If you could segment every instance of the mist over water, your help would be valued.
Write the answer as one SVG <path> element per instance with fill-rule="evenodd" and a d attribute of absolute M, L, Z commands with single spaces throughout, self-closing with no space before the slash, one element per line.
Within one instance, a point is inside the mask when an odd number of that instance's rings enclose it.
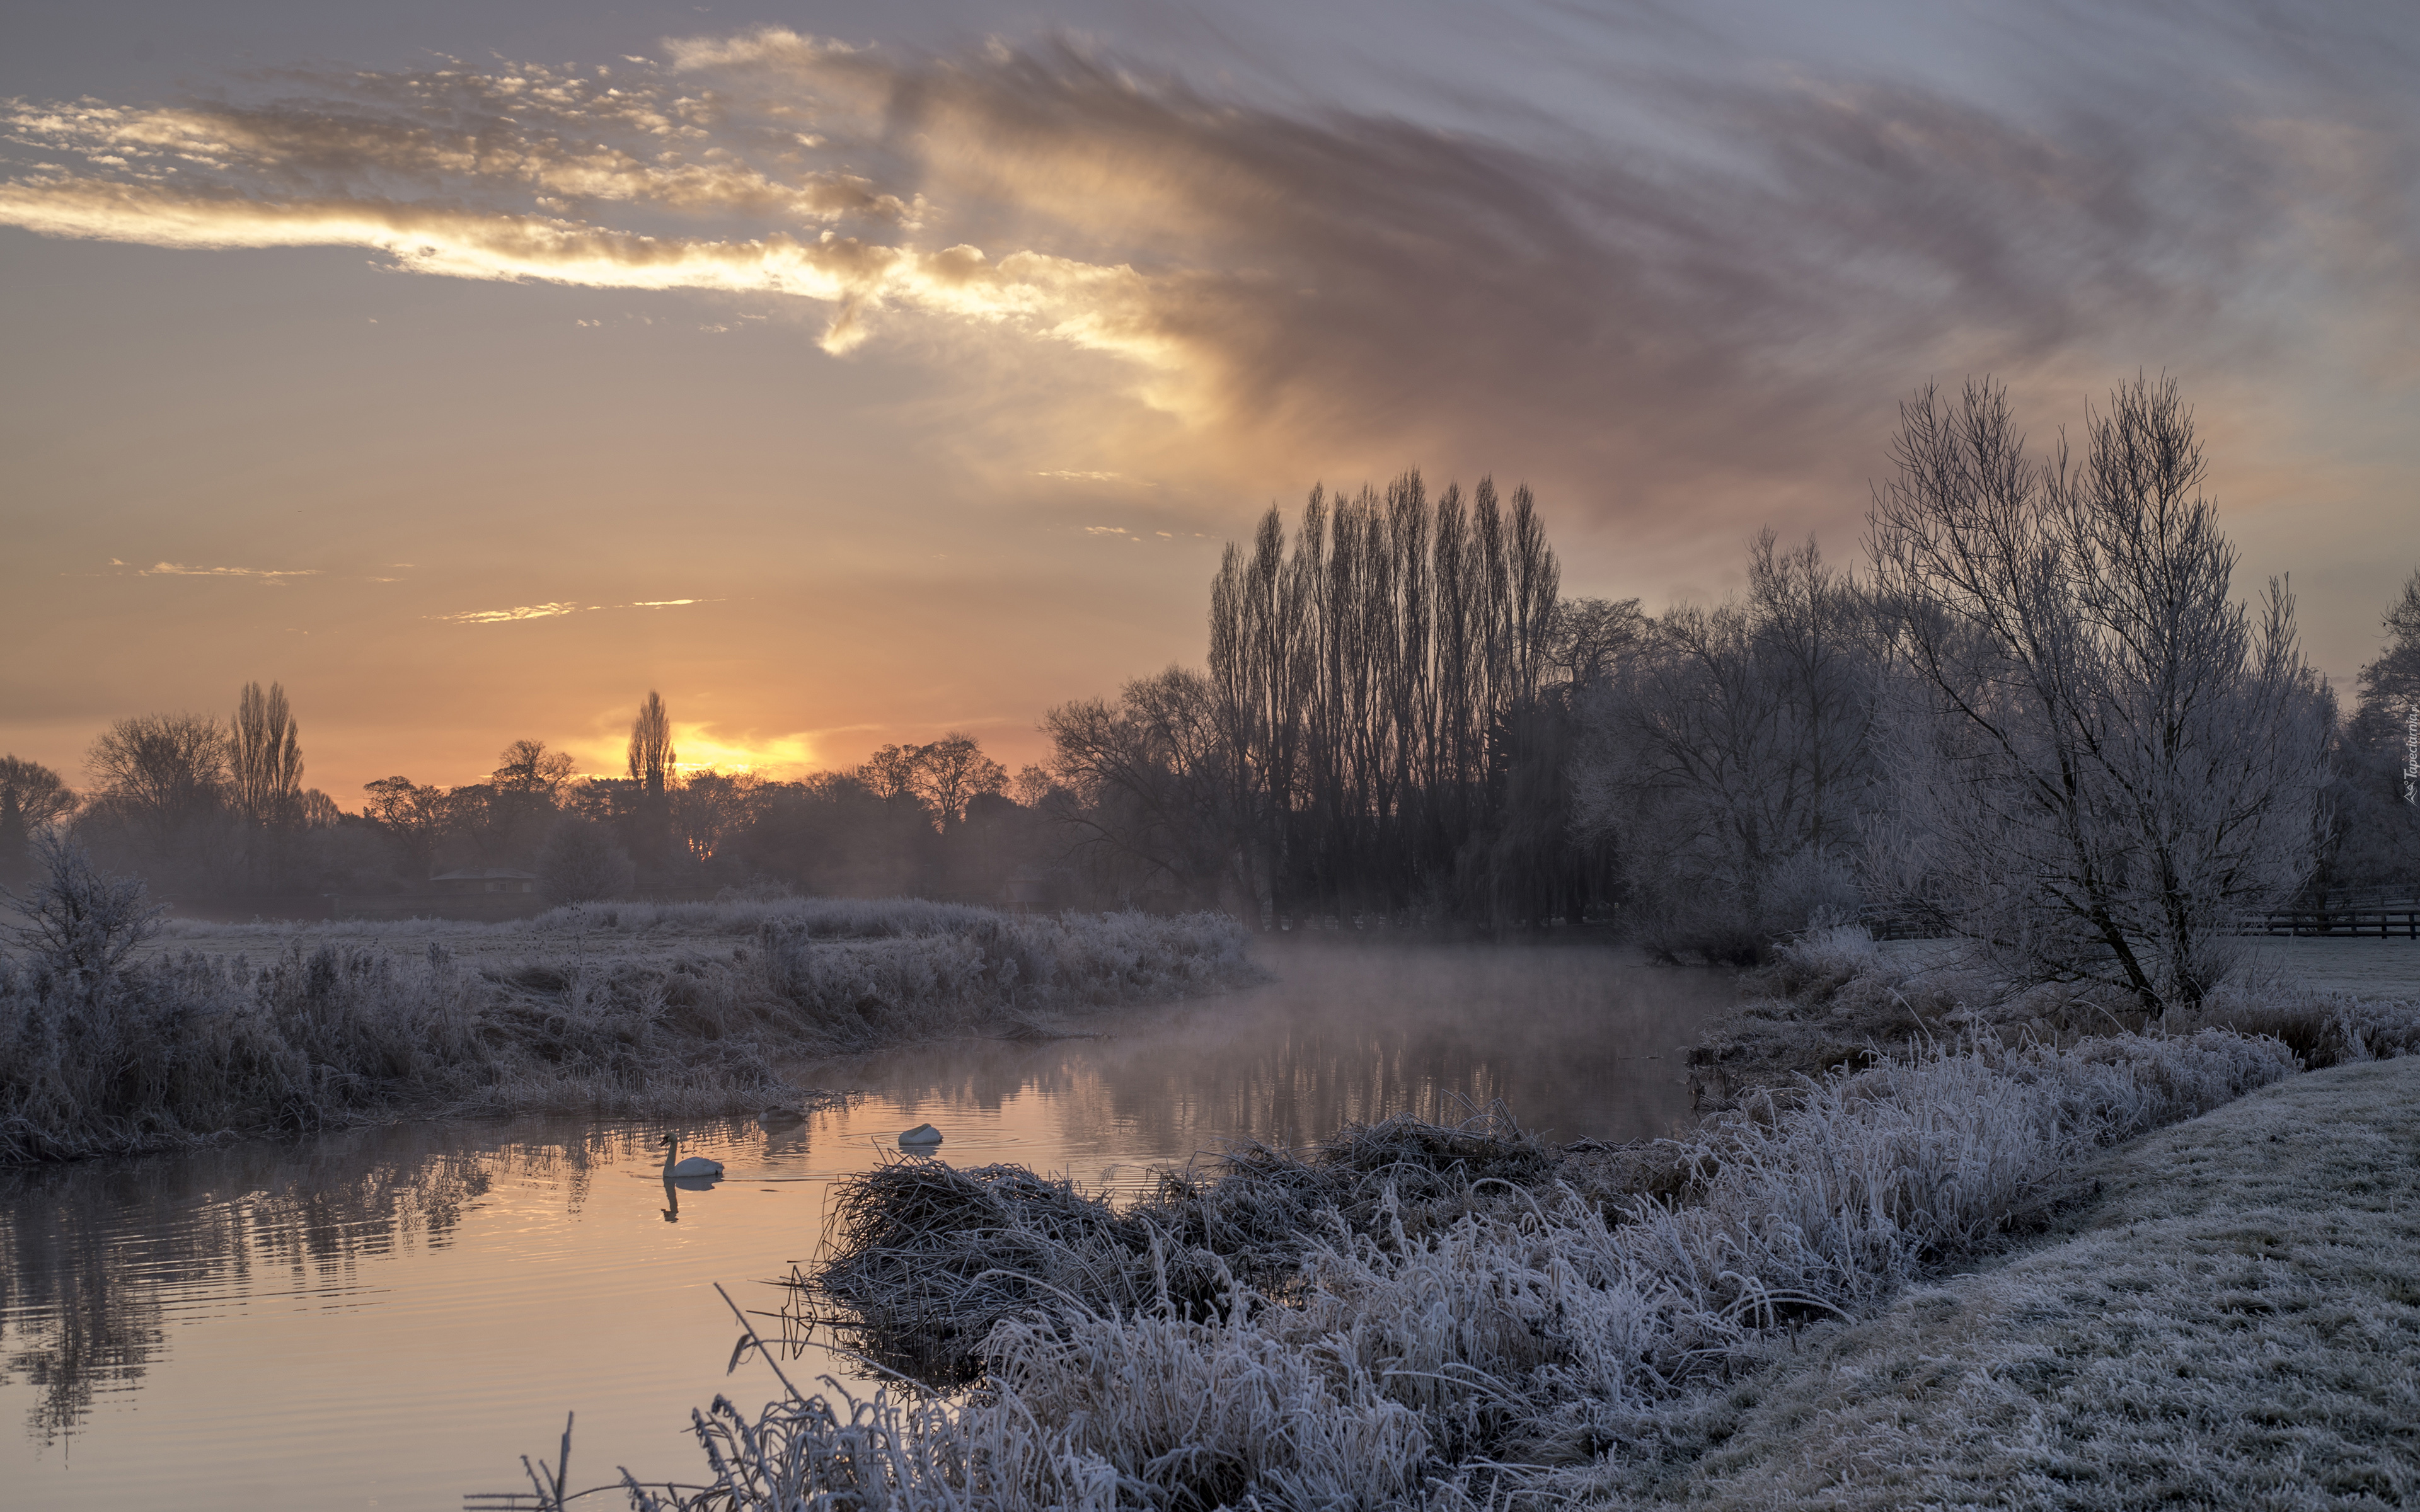
<path fill-rule="evenodd" d="M 961 1165 L 1010 1161 L 1125 1192 L 1228 1138 L 1300 1144 L 1401 1110 L 1447 1120 L 1499 1098 L 1551 1140 L 1660 1136 L 1689 1116 L 1680 1049 L 1732 991 L 1729 974 L 1649 967 L 1634 955 L 1590 945 L 1516 948 L 1283 943 L 1264 956 L 1280 980 L 1252 991 L 1069 1023 L 1109 1037 L 1032 1043 L 965 1039 L 799 1068 L 800 1081 L 866 1094 L 798 1128 L 723 1119 L 678 1126 L 683 1149 L 724 1162 L 728 1178 L 712 1190 L 673 1192 L 660 1180 L 662 1126 L 537 1119 L 482 1124 L 404 1124 L 309 1139 L 0 1174 L 0 1473 L 12 1508 L 150 1503 L 193 1507 L 457 1507 L 463 1491 L 515 1488 L 520 1454 L 549 1449 L 574 1411 L 573 1481 L 598 1485 L 626 1464 L 644 1480 L 695 1474 L 686 1414 L 721 1391 L 749 1405 L 774 1391 L 757 1365 L 720 1374 L 735 1330 L 713 1282 L 752 1308 L 772 1309 L 781 1295 L 761 1285 L 814 1256 L 828 1182 L 895 1154 L 897 1131 L 928 1120 L 948 1136 L 939 1157 Z M 810 1349 L 790 1374 L 854 1377 L 847 1361 Z"/>

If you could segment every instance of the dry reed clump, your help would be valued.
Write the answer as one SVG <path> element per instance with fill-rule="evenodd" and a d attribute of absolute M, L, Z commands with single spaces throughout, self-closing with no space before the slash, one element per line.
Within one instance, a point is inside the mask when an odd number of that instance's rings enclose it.
<path fill-rule="evenodd" d="M 895 1507 L 1435 1505 L 1551 1500 L 1689 1448 L 1674 1426 L 1790 1345 L 1803 1321 L 1869 1316 L 1911 1284 L 1994 1245 L 2072 1195 L 2079 1168 L 2100 1149 L 2292 1074 L 2294 1058 L 2281 1043 L 2210 1029 L 2188 1037 L 2114 1036 L 2074 1044 L 1926 1048 L 1807 1085 L 1796 1099 L 1761 1098 L 1681 1149 L 1688 1178 L 1675 1200 L 1635 1197 L 1614 1221 L 1544 1167 L 1497 1176 L 1466 1161 L 1459 1211 L 1419 1233 L 1406 1222 L 1402 1180 L 1466 1147 L 1456 1131 L 1392 1130 L 1393 1157 L 1280 1163 L 1284 1206 L 1323 1178 L 1347 1195 L 1382 1170 L 1373 1209 L 1357 1218 L 1315 1201 L 1283 1284 L 1267 1288 L 1163 1226 L 1195 1221 L 1205 1194 L 1187 1188 L 1122 1215 L 1067 1187 L 987 1172 L 982 1222 L 968 1222 L 967 1195 L 947 1179 L 869 1178 L 857 1221 L 903 1272 L 918 1254 L 1020 1253 L 1015 1312 L 1000 1313 L 1001 1278 L 959 1274 L 989 1322 L 980 1384 L 954 1401 L 882 1394 L 847 1419 L 793 1392 L 754 1425 L 698 1418 L 719 1486 L 679 1505 L 783 1508 L 741 1483 Z M 1245 1159 L 1207 1183 L 1251 1193 L 1271 1177 Z M 1209 1304 L 1182 1292 L 1187 1268 L 1225 1287 Z M 871 1211 L 892 1190 L 923 1207 Z"/>
<path fill-rule="evenodd" d="M 2199 1013 L 2173 1015 L 2179 1027 L 2220 1026 L 2273 1037 L 2287 1043 L 2312 1070 L 2420 1053 L 2420 1001 L 2366 997 L 2254 978 L 2224 984 L 2207 998 Z"/>
<path fill-rule="evenodd" d="M 1822 930 L 1775 948 L 1770 964 L 1743 977 L 1739 1001 L 1705 1032 L 1688 1058 L 1694 1103 L 1710 1113 L 1734 1107 L 1758 1092 L 1790 1086 L 1799 1078 L 1865 1064 L 1869 1050 L 1931 1038 L 1956 1038 L 1973 1017 L 1973 1004 L 1998 1001 L 1990 980 L 1957 961 L 1884 955 L 1859 927 Z"/>
<path fill-rule="evenodd" d="M 1108 1316 L 1168 1312 L 1190 1321 L 1213 1318 L 1241 1282 L 1265 1296 L 1288 1296 L 1305 1256 L 1324 1244 L 1370 1235 L 1393 1244 L 1443 1229 L 1466 1214 L 1530 1199 L 1522 1195 L 1552 1181 L 1558 1155 L 1522 1132 L 1499 1105 L 1458 1127 L 1402 1116 L 1345 1130 L 1304 1154 L 1252 1142 L 1234 1146 L 1205 1167 L 1165 1173 L 1154 1196 L 1123 1213 L 1104 1199 L 1012 1165 L 959 1169 L 934 1161 L 903 1158 L 840 1183 L 829 1206 L 816 1276 L 806 1291 L 808 1315 L 882 1365 L 934 1385 L 963 1383 L 984 1373 L 985 1342 L 993 1324 L 1063 1301 Z"/>
<path fill-rule="evenodd" d="M 17 903 L 23 922 L 0 940 L 0 1165 L 162 1148 L 220 1134 L 305 1130 L 411 1111 L 561 1111 L 680 1116 L 753 1109 L 796 1093 L 776 1071 L 777 1059 L 963 1029 L 1019 1009 L 1088 1006 L 1210 990 L 1256 979 L 1241 927 L 1223 918 L 1024 919 L 949 905 L 689 905 L 752 932 L 729 949 L 675 949 L 655 955 L 575 951 L 471 966 L 440 942 L 409 956 L 308 931 L 256 967 L 243 955 L 140 957 L 135 949 L 157 923 L 137 885 L 100 876 L 63 842 L 44 854 L 49 874 Z M 955 933 L 878 937 L 861 932 L 914 926 Z"/>

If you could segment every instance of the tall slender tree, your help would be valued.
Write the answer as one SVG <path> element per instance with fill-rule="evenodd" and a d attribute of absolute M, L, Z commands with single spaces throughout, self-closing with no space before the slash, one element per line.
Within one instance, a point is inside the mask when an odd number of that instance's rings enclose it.
<path fill-rule="evenodd" d="M 266 694 L 256 681 L 242 687 L 227 740 L 227 764 L 231 799 L 238 812 L 257 826 L 283 826 L 296 820 L 303 764 L 299 746 L 299 729 L 291 717 L 283 686 L 272 682 Z"/>
<path fill-rule="evenodd" d="M 1459 485 L 1432 497 L 1418 472 L 1404 473 L 1382 491 L 1367 486 L 1351 496 L 1312 489 L 1289 548 L 1281 513 L 1272 506 L 1249 542 L 1229 547 L 1212 588 L 1208 688 L 1224 753 L 1213 765 L 1230 790 L 1219 810 L 1232 816 L 1264 909 L 1395 909 L 1452 902 L 1457 876 L 1484 831 L 1498 820 L 1525 730 L 1515 712 L 1536 702 L 1557 669 L 1559 573 L 1529 490 L 1515 489 L 1508 520 L 1492 481 L 1483 479 L 1466 499 Z"/>
<path fill-rule="evenodd" d="M 644 794 L 659 799 L 665 791 L 676 760 L 667 709 L 659 692 L 651 689 L 634 717 L 627 750 L 628 778 L 640 783 Z"/>

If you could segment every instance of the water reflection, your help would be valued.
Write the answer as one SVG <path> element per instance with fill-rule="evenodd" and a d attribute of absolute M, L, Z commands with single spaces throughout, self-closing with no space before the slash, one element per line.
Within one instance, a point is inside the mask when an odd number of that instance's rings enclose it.
<path fill-rule="evenodd" d="M 23 1435 L 0 1434 L 0 1478 L 13 1508 L 164 1502 L 194 1507 L 451 1504 L 459 1490 L 506 1483 L 517 1454 L 559 1433 L 562 1411 L 577 1409 L 583 1437 L 648 1479 L 691 1471 L 686 1410 L 722 1389 L 729 1320 L 710 1284 L 772 1280 L 813 1255 L 829 1180 L 900 1155 L 899 1131 L 929 1120 L 948 1136 L 938 1157 L 962 1165 L 1010 1160 L 1095 1184 L 1139 1190 L 1150 1170 L 1238 1136 L 1297 1145 L 1403 1109 L 1439 1119 L 1501 1096 L 1529 1126 L 1559 1139 L 1660 1134 L 1687 1114 L 1678 1047 L 1730 989 L 1721 975 L 1649 969 L 1603 949 L 1344 949 L 1278 947 L 1269 957 L 1281 980 L 1252 992 L 1074 1025 L 1111 1036 L 1047 1042 L 957 1041 L 799 1070 L 802 1084 L 863 1088 L 852 1105 L 660 1128 L 551 1119 L 363 1129 L 297 1144 L 250 1143 L 140 1160 L 0 1172 L 0 1411 L 23 1415 Z M 666 1134 L 727 1167 L 721 1182 L 668 1176 Z M 852 1373 L 838 1356 L 811 1368 Z"/>
<path fill-rule="evenodd" d="M 243 1306 L 273 1303 L 302 1310 L 356 1307 L 379 1283 L 378 1262 L 446 1249 L 469 1211 L 504 1174 L 549 1187 L 565 1216 L 576 1216 L 590 1199 L 596 1173 L 628 1152 L 637 1132 L 540 1119 L 523 1139 L 465 1149 L 462 1129 L 423 1122 L 346 1131 L 298 1143 L 253 1141 L 170 1155 L 0 1170 L 0 1392 L 24 1393 L 28 1435 L 47 1444 L 72 1429 L 101 1396 L 133 1389 L 153 1368 L 172 1328 Z"/>
<path fill-rule="evenodd" d="M 998 1110 L 1038 1093 L 1057 1117 L 1051 1142 L 1071 1155 L 1115 1149 L 1152 1160 L 1180 1159 L 1221 1138 L 1245 1137 L 1295 1146 L 1325 1138 L 1346 1121 L 1373 1121 L 1402 1110 L 1447 1122 L 1501 1097 L 1529 1129 L 1555 1139 L 1659 1137 L 1690 1117 L 1682 1056 L 1700 1019 L 1730 995 L 1728 974 L 1654 968 L 1609 949 L 1350 947 L 1280 944 L 1264 951 L 1282 980 L 1257 992 L 1125 1018 L 1111 1037 L 1054 1043 L 967 1040 L 861 1058 L 834 1074 L 898 1101 L 912 1118 L 930 1107 Z M 964 1159 L 954 1135 L 944 1155 Z"/>

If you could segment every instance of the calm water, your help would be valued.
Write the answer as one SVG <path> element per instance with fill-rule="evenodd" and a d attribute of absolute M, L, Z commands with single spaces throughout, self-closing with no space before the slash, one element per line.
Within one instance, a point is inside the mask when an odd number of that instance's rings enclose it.
<path fill-rule="evenodd" d="M 1661 1135 L 1687 1115 L 1680 1048 L 1731 990 L 1726 975 L 1648 967 L 1621 953 L 1577 946 L 1542 949 L 1280 948 L 1264 957 L 1282 980 L 1252 992 L 1101 1019 L 1114 1038 L 1029 1045 L 967 1041 L 818 1066 L 805 1079 L 867 1095 L 799 1129 L 732 1119 L 679 1126 L 685 1149 L 726 1163 L 727 1180 L 668 1209 L 656 1126 L 538 1119 L 361 1130 L 300 1145 L 269 1143 L 0 1177 L 0 1504 L 12 1509 L 105 1506 L 457 1509 L 463 1491 L 523 1489 L 518 1456 L 553 1453 L 566 1411 L 577 1411 L 572 1481 L 699 1476 L 687 1414 L 723 1390 L 750 1409 L 775 1394 L 760 1364 L 721 1374 L 737 1332 L 713 1283 L 751 1308 L 774 1308 L 783 1295 L 762 1284 L 814 1256 L 828 1181 L 871 1165 L 907 1126 L 929 1119 L 948 1135 L 941 1157 L 961 1165 L 1008 1160 L 1131 1192 L 1149 1173 L 1238 1134 L 1295 1144 L 1404 1109 L 1440 1119 L 1501 1096 L 1528 1125 L 1559 1139 Z M 791 1378 L 848 1370 L 813 1350 Z"/>

